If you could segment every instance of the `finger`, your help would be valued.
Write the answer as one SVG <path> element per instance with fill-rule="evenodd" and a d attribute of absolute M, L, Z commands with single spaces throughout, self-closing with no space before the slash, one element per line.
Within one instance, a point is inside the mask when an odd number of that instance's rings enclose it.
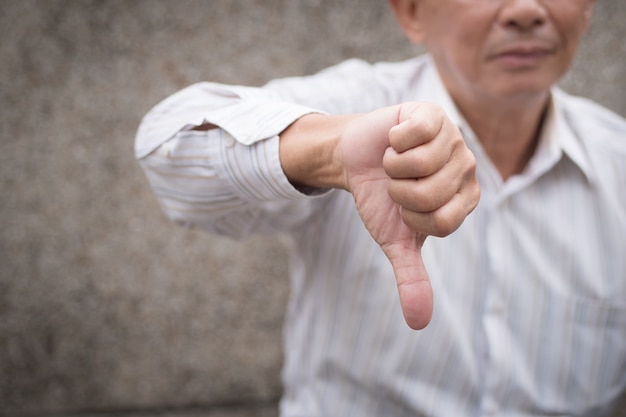
<path fill-rule="evenodd" d="M 401 242 L 396 242 L 383 248 L 392 265 L 396 279 L 399 298 L 405 320 L 408 326 L 416 330 L 422 329 L 427 326 L 431 319 L 433 310 L 433 293 L 429 278 L 423 263 L 420 250 L 414 248 L 403 246 Z"/>
<path fill-rule="evenodd" d="M 393 201 L 408 210 L 419 212 L 432 212 L 445 204 L 467 183 L 475 182 L 475 159 L 470 151 L 463 145 L 454 153 L 454 157 L 440 169 L 430 176 L 417 179 L 391 179 L 388 184 L 388 192 Z"/>
<path fill-rule="evenodd" d="M 459 179 L 453 177 L 448 182 L 437 182 L 429 177 L 422 179 L 413 179 L 393 180 L 389 181 L 387 191 L 392 200 L 406 210 L 421 213 L 429 213 L 438 209 L 444 205 L 453 198 L 460 188 Z"/>
<path fill-rule="evenodd" d="M 399 114 L 399 123 L 389 130 L 389 139 L 390 145 L 396 152 L 401 153 L 407 150 L 431 141 L 436 138 L 443 126 L 446 116 L 441 107 L 431 103 L 406 103 L 401 106 Z"/>
<path fill-rule="evenodd" d="M 387 175 L 391 178 L 419 178 L 431 175 L 442 168 L 450 158 L 454 144 L 453 143 L 439 144 L 434 140 L 418 147 L 409 149 L 401 153 L 396 152 L 393 148 L 389 147 L 386 151 L 383 157 L 383 167 Z"/>
<path fill-rule="evenodd" d="M 431 117 L 443 117 L 429 128 L 422 129 L 432 129 L 426 136 L 435 135 L 423 143 L 417 140 L 413 142 L 414 146 L 399 152 L 399 147 L 388 148 L 384 156 L 383 165 L 387 174 L 392 178 L 417 178 L 430 175 L 443 167 L 448 161 L 454 157 L 454 153 L 460 148 L 466 147 L 463 137 L 458 127 L 451 123 L 441 111 L 441 115 Z M 437 113 L 437 107 L 430 112 Z M 390 144 L 395 140 L 390 137 Z M 402 142 L 408 144 L 408 139 Z"/>
<path fill-rule="evenodd" d="M 463 187 L 445 204 L 433 211 L 429 212 L 416 212 L 402 207 L 401 214 L 403 222 L 412 230 L 434 236 L 441 237 L 447 236 L 460 227 L 464 220 L 474 209 L 479 201 L 480 195 L 480 191 L 477 183 L 473 182 Z"/>

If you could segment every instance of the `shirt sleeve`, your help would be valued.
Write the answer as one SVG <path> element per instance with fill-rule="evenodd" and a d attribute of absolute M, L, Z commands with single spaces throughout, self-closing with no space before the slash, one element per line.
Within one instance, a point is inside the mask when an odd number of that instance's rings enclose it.
<path fill-rule="evenodd" d="M 279 133 L 301 116 L 318 110 L 281 100 L 270 92 L 248 87 L 228 86 L 210 83 L 198 83 L 171 96 L 153 108 L 143 119 L 136 136 L 135 153 L 164 212 L 170 219 L 179 224 L 237 238 L 257 234 L 273 234 L 295 227 L 312 213 L 312 195 L 322 194 L 324 190 L 315 190 L 308 194 L 293 187 L 284 174 L 279 159 Z M 206 131 L 193 130 L 206 122 L 220 127 Z"/>

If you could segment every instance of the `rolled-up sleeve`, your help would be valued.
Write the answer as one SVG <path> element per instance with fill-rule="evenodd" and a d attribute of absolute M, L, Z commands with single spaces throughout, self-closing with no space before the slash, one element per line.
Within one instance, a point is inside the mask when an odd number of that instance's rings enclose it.
<path fill-rule="evenodd" d="M 284 174 L 279 159 L 279 133 L 300 117 L 317 110 L 276 99 L 259 89 L 204 83 L 199 83 L 179 92 L 154 107 L 143 119 L 136 136 L 135 153 L 165 214 L 176 223 L 234 237 L 241 237 L 253 234 L 272 234 L 292 227 L 303 221 L 310 212 L 308 200 L 315 198 L 303 193 L 292 186 Z M 219 127 L 206 131 L 193 129 L 207 123 Z"/>

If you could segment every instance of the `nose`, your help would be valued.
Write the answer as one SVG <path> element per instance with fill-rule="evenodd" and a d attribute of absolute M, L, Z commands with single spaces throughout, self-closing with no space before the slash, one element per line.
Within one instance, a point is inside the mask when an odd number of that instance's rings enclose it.
<path fill-rule="evenodd" d="M 542 0 L 508 0 L 504 2 L 501 10 L 500 19 L 503 25 L 508 28 L 523 31 L 532 30 L 543 25 L 546 21 L 547 17 L 547 13 Z"/>

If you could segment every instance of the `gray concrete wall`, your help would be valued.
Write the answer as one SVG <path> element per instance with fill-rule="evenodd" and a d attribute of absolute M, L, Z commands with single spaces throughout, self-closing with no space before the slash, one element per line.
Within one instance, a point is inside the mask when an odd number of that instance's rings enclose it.
<path fill-rule="evenodd" d="M 256 239 L 238 243 L 178 228 L 164 219 L 131 152 L 134 133 L 141 116 L 159 100 L 192 82 L 206 80 L 257 85 L 275 77 L 310 73 L 354 55 L 370 60 L 398 60 L 417 53 L 395 26 L 384 1 L 286 0 L 106 0 L 0 0 L 0 247 L 0 416 L 100 415 L 273 417 L 280 393 L 281 323 L 288 290 L 285 251 L 280 242 Z M 568 90 L 587 95 L 626 116 L 625 78 L 626 1 L 598 0 L 597 17 L 572 74 L 563 82 Z"/>

